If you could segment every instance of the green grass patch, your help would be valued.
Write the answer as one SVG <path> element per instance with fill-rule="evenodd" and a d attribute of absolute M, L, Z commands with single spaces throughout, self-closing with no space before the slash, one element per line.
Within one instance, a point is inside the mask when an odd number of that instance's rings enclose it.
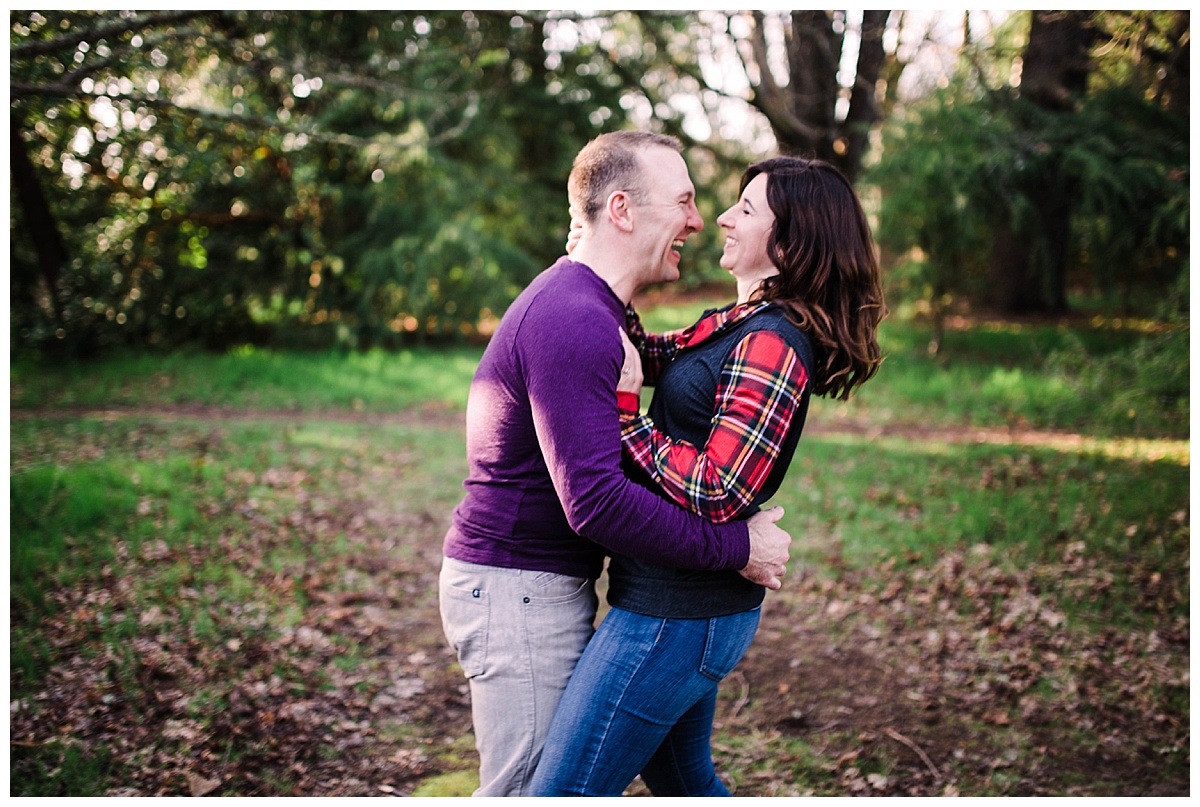
<path fill-rule="evenodd" d="M 304 412 L 341 411 L 399 412 L 425 403 L 464 408 L 467 389 L 482 350 L 476 346 L 444 349 L 416 348 L 393 352 L 378 350 L 356 353 L 327 352 L 323 353 L 281 352 L 248 348 L 221 354 L 126 355 L 50 367 L 19 362 L 10 367 L 11 403 L 14 408 L 195 405 Z"/>
<path fill-rule="evenodd" d="M 479 787 L 479 777 L 475 771 L 454 771 L 425 779 L 412 793 L 412 797 L 468 797 Z"/>
<path fill-rule="evenodd" d="M 89 464 L 75 467 L 44 466 L 10 477 L 10 573 L 11 595 L 15 601 L 39 609 L 46 605 L 42 595 L 48 572 L 61 584 L 70 584 L 84 574 L 97 574 L 102 566 L 113 561 L 113 551 L 108 537 L 110 528 L 128 523 L 138 507 L 136 491 L 128 476 L 111 467 Z"/>
<path fill-rule="evenodd" d="M 1018 427 L 1114 435 L 1187 438 L 1189 426 L 1187 327 L 1108 319 L 1037 324 L 985 322 L 946 331 L 936 357 L 928 355 L 931 332 L 926 325 L 892 317 L 883 322 L 878 339 L 886 359 L 876 375 L 847 402 L 822 404 L 838 416 L 859 418 L 880 426 L 891 424 L 935 426 Z M 643 313 L 643 323 L 651 332 L 685 327 L 695 321 L 715 301 L 694 301 L 656 307 Z"/>
<path fill-rule="evenodd" d="M 104 797 L 107 786 L 120 773 L 120 766 L 109 749 L 103 747 L 87 748 L 71 741 L 57 741 L 32 747 L 20 745 L 14 746 L 10 755 L 11 797 Z"/>
<path fill-rule="evenodd" d="M 829 404 L 840 415 L 868 419 L 879 426 L 891 423 L 936 426 L 1022 427 L 1120 435 L 1185 438 L 1189 424 L 1187 328 L 1156 330 L 1146 324 L 1107 320 L 1037 325 L 985 322 L 948 331 L 936 358 L 928 356 L 929 330 L 921 324 L 889 317 L 880 328 L 880 343 L 887 358 L 876 376 L 847 403 Z M 242 349 L 223 354 L 132 355 L 48 367 L 20 362 L 12 366 L 10 401 L 14 408 L 201 406 L 311 412 L 395 413 L 427 405 L 462 409 L 482 347 L 387 351 L 305 353 Z M 643 312 L 644 324 L 652 331 L 689 326 L 704 311 L 722 300 L 661 305 Z"/>
<path fill-rule="evenodd" d="M 1047 588 L 1061 592 L 1074 613 L 1089 623 L 1143 627 L 1164 610 L 1177 617 L 1187 616 L 1190 601 L 1186 570 L 1189 547 L 1188 513 L 1190 490 L 1189 466 L 1166 460 L 1114 459 L 1103 455 L 1021 447 L 880 440 L 849 436 L 826 438 L 812 434 L 802 440 L 789 475 L 772 503 L 785 507 L 783 525 L 794 537 L 794 558 L 828 571 L 844 567 L 871 569 L 886 563 L 933 564 L 948 551 L 982 551 L 1009 568 L 1028 569 L 1072 559 L 1087 570 L 1121 568 L 1131 571 L 1094 590 L 1071 590 L 1080 580 L 1045 580 Z"/>
<path fill-rule="evenodd" d="M 1188 432 L 1186 329 L 1182 334 L 1145 335 L 1139 332 L 1105 327 L 1053 325 L 1006 326 L 984 323 L 969 329 L 948 332 L 935 359 L 927 354 L 925 329 L 912 323 L 887 320 L 881 328 L 880 340 L 886 359 L 877 374 L 842 408 L 847 412 L 882 424 L 892 422 L 937 426 L 1019 427 L 1097 434 L 1185 438 Z M 1139 363 L 1139 355 L 1154 358 Z"/>

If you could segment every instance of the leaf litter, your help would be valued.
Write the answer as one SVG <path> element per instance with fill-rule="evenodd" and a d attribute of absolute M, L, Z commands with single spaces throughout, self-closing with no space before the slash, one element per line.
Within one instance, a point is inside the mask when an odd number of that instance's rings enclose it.
<path fill-rule="evenodd" d="M 28 778 L 44 775 L 45 750 L 69 748 L 108 760 L 106 795 L 289 795 L 322 796 L 407 795 L 426 778 L 474 767 L 467 689 L 441 634 L 436 597 L 441 539 L 449 513 L 416 504 L 389 506 L 384 493 L 396 474 L 359 457 L 329 469 L 279 464 L 257 473 L 233 469 L 224 475 L 233 499 L 205 502 L 208 516 L 227 519 L 216 542 L 173 545 L 158 539 L 134 547 L 113 536 L 117 559 L 97 577 L 49 592 L 55 607 L 36 624 L 49 663 L 36 682 L 14 670 L 22 695 L 10 704 L 13 796 Z M 1069 541 L 1056 561 L 1027 569 L 1009 569 L 982 548 L 949 551 L 929 566 L 898 559 L 866 572 L 844 567 L 794 578 L 766 600 L 761 631 L 746 658 L 723 685 L 713 747 L 719 769 L 737 795 L 1187 795 L 1190 775 L 1190 624 L 1178 607 L 1186 598 L 1187 575 L 1131 568 L 1143 610 L 1156 616 L 1151 629 L 1075 625 L 1069 599 L 1105 595 L 1116 575 Z M 200 572 L 214 566 L 231 569 L 243 583 L 237 595 Z M 145 582 L 163 580 L 171 569 L 171 588 L 158 596 Z"/>

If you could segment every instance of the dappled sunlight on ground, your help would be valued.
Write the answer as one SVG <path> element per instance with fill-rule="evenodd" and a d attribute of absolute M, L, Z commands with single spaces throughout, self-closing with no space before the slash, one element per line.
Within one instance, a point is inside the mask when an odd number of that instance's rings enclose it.
<path fill-rule="evenodd" d="M 900 424 L 881 424 L 867 419 L 835 416 L 824 418 L 814 414 L 806 425 L 806 433 L 824 435 L 849 434 L 882 440 L 895 439 L 910 442 L 957 444 L 967 443 L 1022 446 L 1051 449 L 1067 453 L 1089 453 L 1116 459 L 1135 459 L 1153 461 L 1168 461 L 1185 466 L 1190 465 L 1190 441 L 1172 439 L 1119 437 L 1107 438 L 1068 433 L 1021 428 L 947 427 L 929 427 Z"/>

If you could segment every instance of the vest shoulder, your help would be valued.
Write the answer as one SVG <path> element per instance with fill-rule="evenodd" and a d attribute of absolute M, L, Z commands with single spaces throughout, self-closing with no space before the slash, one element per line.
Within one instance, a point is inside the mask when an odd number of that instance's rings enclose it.
<path fill-rule="evenodd" d="M 742 333 L 757 331 L 772 331 L 778 334 L 795 350 L 799 353 L 806 366 L 811 364 L 812 350 L 812 343 L 808 336 L 790 320 L 785 310 L 778 306 L 772 305 L 746 321 Z"/>

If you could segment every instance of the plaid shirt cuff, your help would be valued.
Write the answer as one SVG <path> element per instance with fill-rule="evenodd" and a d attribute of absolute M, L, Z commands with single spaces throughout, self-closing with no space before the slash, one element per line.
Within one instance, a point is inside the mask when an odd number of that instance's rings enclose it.
<path fill-rule="evenodd" d="M 640 396 L 636 393 L 624 391 L 617 391 L 617 401 L 620 417 L 639 415 L 640 410 Z"/>

